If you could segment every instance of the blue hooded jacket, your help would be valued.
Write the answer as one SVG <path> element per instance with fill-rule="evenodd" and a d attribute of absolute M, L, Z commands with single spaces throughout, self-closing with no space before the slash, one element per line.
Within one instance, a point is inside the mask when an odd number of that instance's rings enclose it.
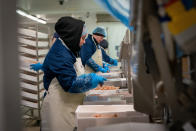
<path fill-rule="evenodd" d="M 43 78 L 44 83 L 44 87 L 47 91 L 52 80 L 56 77 L 58 81 L 64 90 L 67 91 L 71 88 L 73 82 L 76 78 L 77 77 L 76 72 L 74 68 L 74 64 L 76 61 L 77 54 L 78 54 L 80 49 L 79 44 L 84 24 L 84 22 L 70 17 L 63 17 L 59 19 L 55 25 L 55 30 L 58 35 L 62 40 L 57 39 L 51 48 L 46 57 L 43 64 L 44 77 Z M 65 44 L 67 45 L 65 47 L 64 43 Z"/>

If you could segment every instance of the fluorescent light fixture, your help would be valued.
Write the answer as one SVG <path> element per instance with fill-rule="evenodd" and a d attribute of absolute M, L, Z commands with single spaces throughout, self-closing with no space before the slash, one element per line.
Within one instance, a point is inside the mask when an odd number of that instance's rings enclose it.
<path fill-rule="evenodd" d="M 30 19 L 40 23 L 44 24 L 48 23 L 46 21 L 36 17 L 28 14 L 25 12 L 21 10 L 17 9 L 16 12 L 22 16 L 26 17 Z"/>

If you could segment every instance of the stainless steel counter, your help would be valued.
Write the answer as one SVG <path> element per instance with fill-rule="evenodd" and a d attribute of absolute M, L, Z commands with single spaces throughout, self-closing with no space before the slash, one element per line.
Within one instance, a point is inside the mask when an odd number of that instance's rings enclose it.
<path fill-rule="evenodd" d="M 110 85 L 118 87 L 126 87 L 127 85 L 127 83 L 126 78 L 114 78 L 112 79 L 106 79 L 108 80 L 104 82 L 104 85 Z"/>
<path fill-rule="evenodd" d="M 113 95 L 109 96 L 99 96 L 93 95 L 95 96 L 86 96 L 84 99 L 83 104 L 86 105 L 123 105 L 127 103 L 125 99 L 125 97 L 121 96 L 111 96 Z"/>
<path fill-rule="evenodd" d="M 100 73 L 96 73 L 99 75 L 104 77 L 108 79 L 115 78 L 122 78 L 122 72 L 120 71 L 115 72 L 103 73 L 98 72 Z"/>

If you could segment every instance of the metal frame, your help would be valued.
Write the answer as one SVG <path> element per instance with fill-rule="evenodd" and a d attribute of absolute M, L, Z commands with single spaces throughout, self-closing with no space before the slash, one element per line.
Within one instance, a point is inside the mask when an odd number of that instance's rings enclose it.
<path fill-rule="evenodd" d="M 153 17 L 154 16 L 149 16 L 148 21 L 148 25 L 152 40 L 152 46 L 155 53 L 156 59 L 157 60 L 160 73 L 162 80 L 164 84 L 165 93 L 165 102 L 170 106 L 172 110 L 176 110 L 177 112 L 178 107 L 177 102 L 177 96 L 176 92 L 174 79 L 171 73 L 168 58 L 167 60 L 166 52 L 164 49 L 162 42 L 159 36 L 160 36 L 161 32 L 160 25 L 157 18 Z M 174 118 L 178 116 L 176 112 L 173 112 Z"/>

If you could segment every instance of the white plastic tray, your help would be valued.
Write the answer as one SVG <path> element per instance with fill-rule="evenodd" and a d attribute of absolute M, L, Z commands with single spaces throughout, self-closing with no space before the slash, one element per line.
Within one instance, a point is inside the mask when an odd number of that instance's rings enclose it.
<path fill-rule="evenodd" d="M 39 82 L 37 80 L 37 76 L 33 76 L 20 73 L 20 78 L 28 80 L 35 82 Z M 43 74 L 41 74 L 40 76 L 39 74 L 39 79 L 40 81 L 43 80 Z"/>
<path fill-rule="evenodd" d="M 19 48 L 20 52 L 21 52 L 34 55 L 37 55 L 37 51 L 35 50 L 30 49 L 23 47 L 21 47 Z M 46 55 L 48 53 L 48 49 L 39 49 L 38 51 L 38 55 Z"/>
<path fill-rule="evenodd" d="M 36 47 L 36 41 L 23 38 L 18 38 L 18 42 L 22 43 L 23 44 L 30 45 Z M 47 47 L 49 43 L 47 42 L 49 41 L 38 41 L 38 47 Z"/>
<path fill-rule="evenodd" d="M 34 91 L 38 91 L 38 89 L 36 85 L 29 84 L 24 82 L 20 82 L 20 87 Z M 45 88 L 43 87 L 43 83 L 40 84 L 40 89 L 41 89 Z"/>
<path fill-rule="evenodd" d="M 19 35 L 20 34 L 22 34 L 27 36 L 36 37 L 36 31 L 28 29 L 20 28 L 18 30 Z M 38 38 L 48 38 L 48 34 L 44 33 L 38 32 Z"/>
<path fill-rule="evenodd" d="M 38 94 L 33 94 L 28 92 L 22 91 L 21 94 L 23 97 L 29 98 L 34 100 L 38 100 Z M 44 90 L 40 92 L 40 98 L 42 98 L 44 94 Z"/>

